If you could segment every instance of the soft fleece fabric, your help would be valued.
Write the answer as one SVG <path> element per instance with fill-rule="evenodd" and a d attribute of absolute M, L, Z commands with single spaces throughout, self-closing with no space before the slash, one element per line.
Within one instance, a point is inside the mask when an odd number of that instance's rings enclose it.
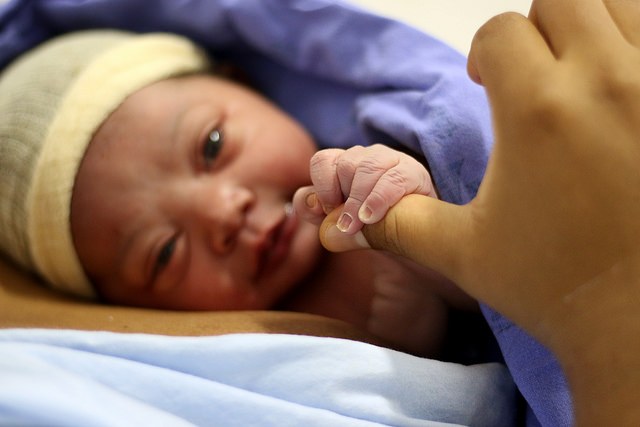
<path fill-rule="evenodd" d="M 465 203 L 473 197 L 482 178 L 492 141 L 489 111 L 483 91 L 467 79 L 464 56 L 431 37 L 397 22 L 375 16 L 343 2 L 327 0 L 131 0 L 10 0 L 0 11 L 0 68 L 24 50 L 55 34 L 86 28 L 111 27 L 139 31 L 169 31 L 187 35 L 221 57 L 230 57 L 245 67 L 260 89 L 302 122 L 313 134 L 320 146 L 347 146 L 380 142 L 405 146 L 425 155 L 443 199 L 456 203 Z M 485 307 L 485 316 L 498 340 L 509 368 L 528 404 L 527 425 L 569 426 L 573 422 L 568 388 L 558 364 L 550 353 L 507 319 Z"/>
<path fill-rule="evenodd" d="M 363 427 L 372 426 L 437 427 L 465 425 L 484 427 L 509 427 L 515 419 L 515 387 L 506 368 L 497 363 L 467 366 L 429 360 L 350 340 L 275 334 L 235 334 L 213 337 L 184 337 L 61 330 L 9 329 L 0 332 L 0 425 L 129 426 L 287 426 L 326 426 Z"/>

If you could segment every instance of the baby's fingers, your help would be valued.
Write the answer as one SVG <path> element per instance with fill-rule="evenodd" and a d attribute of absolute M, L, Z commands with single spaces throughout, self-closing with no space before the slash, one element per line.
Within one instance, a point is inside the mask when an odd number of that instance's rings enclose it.
<path fill-rule="evenodd" d="M 343 191 L 336 169 L 340 158 L 346 150 L 338 149 L 325 149 L 315 153 L 310 162 L 310 176 L 314 187 L 317 201 L 326 215 L 344 202 Z"/>
<path fill-rule="evenodd" d="M 424 167 L 414 159 L 408 156 L 401 156 L 395 166 L 389 167 L 379 167 L 365 168 L 364 164 L 356 171 L 349 196 L 344 205 L 343 212 L 338 221 L 337 225 L 340 230 L 349 234 L 354 233 L 361 229 L 364 224 L 373 224 L 382 219 L 389 209 L 394 205 L 404 196 L 408 194 L 420 194 L 430 196 L 436 196 L 428 173 Z"/>
<path fill-rule="evenodd" d="M 308 186 L 299 188 L 294 195 L 292 204 L 297 215 L 303 220 L 313 224 L 318 225 L 323 221 L 326 216 L 320 203 L 317 195 L 313 186 Z"/>
<path fill-rule="evenodd" d="M 373 189 L 364 201 L 358 212 L 358 217 L 361 222 L 365 224 L 373 224 L 379 221 L 386 215 L 387 211 L 399 201 L 404 196 L 410 194 L 418 194 L 435 197 L 435 190 L 432 185 L 430 177 L 426 169 L 421 168 L 417 169 L 414 174 L 406 174 L 403 163 L 388 170 L 382 175 Z"/>

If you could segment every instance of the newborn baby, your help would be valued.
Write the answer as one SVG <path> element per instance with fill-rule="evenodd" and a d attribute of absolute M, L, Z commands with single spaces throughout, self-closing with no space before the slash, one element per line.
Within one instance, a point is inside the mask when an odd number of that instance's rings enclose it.
<path fill-rule="evenodd" d="M 35 171 L 27 180 L 24 205 L 29 213 L 27 222 L 18 226 L 28 237 L 3 248 L 25 267 L 38 272 L 57 289 L 115 304 L 185 310 L 292 310 L 319 314 L 347 321 L 376 335 L 391 346 L 418 354 L 435 355 L 443 340 L 449 309 L 476 310 L 475 303 L 446 279 L 405 260 L 369 250 L 333 255 L 320 248 L 317 226 L 324 214 L 346 201 L 340 225 L 343 232 L 352 233 L 365 222 L 376 221 L 406 193 L 437 195 L 426 168 L 413 158 L 384 146 L 318 152 L 309 134 L 296 121 L 255 91 L 218 73 L 211 73 L 209 59 L 188 40 L 169 34 L 136 35 L 110 31 L 93 31 L 63 36 L 29 52 L 3 75 L 4 90 L 12 91 L 13 79 L 35 79 L 37 70 L 49 69 L 48 74 L 37 73 L 38 82 L 54 100 L 43 103 L 24 96 L 17 103 L 45 104 L 40 110 L 43 133 L 24 136 L 34 154 L 11 167 L 30 167 Z M 47 62 L 65 57 L 71 71 L 46 66 Z M 16 202 L 7 197 L 6 206 Z"/>

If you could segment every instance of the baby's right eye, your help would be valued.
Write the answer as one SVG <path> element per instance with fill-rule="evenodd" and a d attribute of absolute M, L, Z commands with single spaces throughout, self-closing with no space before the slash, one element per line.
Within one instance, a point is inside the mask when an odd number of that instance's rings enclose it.
<path fill-rule="evenodd" d="M 155 265 L 154 276 L 163 270 L 169 263 L 174 252 L 176 244 L 176 239 L 172 238 L 163 246 L 158 254 Z"/>
<path fill-rule="evenodd" d="M 204 142 L 202 150 L 202 154 L 205 164 L 207 168 L 213 164 L 219 153 L 222 148 L 223 142 L 223 134 L 219 129 L 215 129 L 209 132 Z"/>

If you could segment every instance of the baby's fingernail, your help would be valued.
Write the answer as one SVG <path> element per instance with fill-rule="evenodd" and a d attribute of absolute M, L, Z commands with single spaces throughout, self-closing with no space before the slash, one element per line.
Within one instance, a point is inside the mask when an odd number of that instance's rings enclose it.
<path fill-rule="evenodd" d="M 361 222 L 367 223 L 371 219 L 373 212 L 369 207 L 368 205 L 363 205 L 360 209 L 358 213 L 359 218 Z"/>
<path fill-rule="evenodd" d="M 351 224 L 353 220 L 353 219 L 350 214 L 346 213 L 342 213 L 336 225 L 339 230 L 343 232 L 346 232 Z"/>
<path fill-rule="evenodd" d="M 308 208 L 313 209 L 316 207 L 317 203 L 317 197 L 316 193 L 312 192 L 305 197 L 305 204 Z"/>

